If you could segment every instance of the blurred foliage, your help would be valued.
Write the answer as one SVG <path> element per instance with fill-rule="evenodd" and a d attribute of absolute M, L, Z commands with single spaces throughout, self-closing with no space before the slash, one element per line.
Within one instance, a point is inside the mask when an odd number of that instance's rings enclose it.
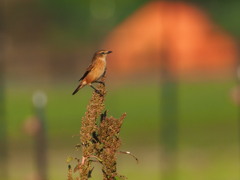
<path fill-rule="evenodd" d="M 239 9 L 240 5 L 240 1 L 232 0 L 229 1 L 225 0 L 216 0 L 210 1 L 204 0 L 206 1 L 197 1 L 197 5 L 198 4 L 204 8 L 211 17 L 215 23 L 221 26 L 230 33 L 239 38 L 240 36 L 240 26 L 239 21 L 240 13 Z"/>
<path fill-rule="evenodd" d="M 108 27 L 104 30 L 107 34 L 111 29 L 122 21 L 142 5 L 149 1 L 145 0 L 134 0 L 130 1 L 122 0 L 109 1 L 111 0 L 96 1 L 92 0 L 88 1 L 79 0 L 81 1 L 71 0 L 70 1 L 64 0 L 43 0 L 41 2 L 42 6 L 50 18 L 51 21 L 55 23 L 57 26 L 56 28 L 64 29 L 68 31 L 68 35 L 73 34 L 77 37 L 81 36 L 88 37 L 92 34 L 89 30 L 89 25 L 90 27 L 93 20 L 96 27 L 101 28 Z M 206 0 L 202 1 L 198 0 L 185 0 L 185 2 L 195 4 L 206 10 L 218 24 L 222 26 L 230 32 L 235 34 L 239 36 L 240 28 L 238 21 L 238 17 L 240 16 L 240 12 L 238 8 L 240 6 L 240 2 L 233 0 L 229 1 L 223 0 L 218 0 L 210 1 Z M 96 3 L 100 10 L 109 4 L 110 2 L 114 2 L 114 12 L 113 16 L 107 19 L 101 21 L 94 21 L 92 16 L 90 9 L 91 4 Z M 97 34 L 97 31 L 94 32 L 99 36 L 103 34 Z M 84 40 L 88 40 L 90 39 L 82 39 Z M 94 36 L 93 38 L 91 40 L 94 40 Z"/>
<path fill-rule="evenodd" d="M 44 0 L 40 2 L 43 9 L 49 19 L 53 27 L 52 32 L 58 32 L 61 28 L 61 33 L 72 40 L 76 39 L 81 40 L 85 42 L 93 41 L 101 39 L 105 35 L 115 26 L 124 19 L 147 0 L 120 1 L 122 0 L 107 0 L 99 1 L 93 0 L 87 1 L 79 0 L 81 1 L 71 0 Z M 100 18 L 102 13 L 104 12 L 109 5 L 113 10 L 112 16 L 104 18 L 94 19 L 93 12 L 91 11 L 98 11 Z M 92 9 L 97 6 L 99 8 Z"/>
<path fill-rule="evenodd" d="M 35 38 L 44 39 L 49 42 L 59 45 L 59 41 L 70 44 L 79 42 L 86 43 L 100 41 L 118 24 L 121 22 L 141 6 L 150 1 L 144 0 L 134 0 L 130 1 L 122 0 L 101 0 L 103 1 L 91 0 L 87 1 L 81 0 L 47 0 L 37 1 L 28 1 L 9 3 L 7 13 L 8 29 L 15 37 L 25 39 L 27 37 L 31 40 Z M 238 22 L 238 18 L 240 15 L 238 8 L 240 5 L 240 1 L 214 1 L 186 0 L 185 2 L 198 6 L 206 11 L 219 25 L 236 36 L 239 36 L 240 26 Z M 22 36 L 21 32 L 25 32 L 25 36 Z"/>

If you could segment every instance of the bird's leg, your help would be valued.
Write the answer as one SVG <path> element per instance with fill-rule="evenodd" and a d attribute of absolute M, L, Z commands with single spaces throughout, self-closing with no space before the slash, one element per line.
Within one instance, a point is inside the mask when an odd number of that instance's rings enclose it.
<path fill-rule="evenodd" d="M 104 95 L 97 89 L 92 85 L 89 86 L 92 87 L 95 91 L 96 93 L 102 96 Z"/>
<path fill-rule="evenodd" d="M 95 81 L 92 83 L 98 83 L 103 85 L 104 87 L 105 85 L 105 83 L 101 81 Z"/>
<path fill-rule="evenodd" d="M 92 87 L 95 91 L 95 92 L 99 93 L 99 90 L 97 89 L 92 85 L 89 86 Z"/>
<path fill-rule="evenodd" d="M 103 78 L 106 74 L 106 68 L 102 76 Z"/>

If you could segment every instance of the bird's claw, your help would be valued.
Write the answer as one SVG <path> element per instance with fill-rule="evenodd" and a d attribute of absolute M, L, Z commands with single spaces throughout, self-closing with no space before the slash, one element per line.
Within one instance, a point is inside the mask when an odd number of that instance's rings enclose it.
<path fill-rule="evenodd" d="M 99 90 L 95 90 L 95 92 L 101 96 L 103 96 L 103 95 Z"/>

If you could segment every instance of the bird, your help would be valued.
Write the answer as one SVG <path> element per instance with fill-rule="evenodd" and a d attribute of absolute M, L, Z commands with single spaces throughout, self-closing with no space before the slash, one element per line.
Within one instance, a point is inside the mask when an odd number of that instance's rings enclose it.
<path fill-rule="evenodd" d="M 104 50 L 99 50 L 94 53 L 91 63 L 86 70 L 86 71 L 80 79 L 79 78 L 80 83 L 77 88 L 73 91 L 72 95 L 76 94 L 80 89 L 87 85 L 88 85 L 95 90 L 95 92 L 101 95 L 102 95 L 99 90 L 98 90 L 91 84 L 94 83 L 99 83 L 105 85 L 105 83 L 101 81 L 98 80 L 102 77 L 103 77 L 106 72 L 106 59 L 108 54 L 112 53 L 112 51 Z"/>

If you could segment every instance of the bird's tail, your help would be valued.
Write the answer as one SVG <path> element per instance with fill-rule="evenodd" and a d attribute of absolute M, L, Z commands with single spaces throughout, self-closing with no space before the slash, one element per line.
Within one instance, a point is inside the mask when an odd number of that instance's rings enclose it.
<path fill-rule="evenodd" d="M 74 91 L 72 94 L 73 95 L 77 93 L 81 87 L 81 83 Z"/>

